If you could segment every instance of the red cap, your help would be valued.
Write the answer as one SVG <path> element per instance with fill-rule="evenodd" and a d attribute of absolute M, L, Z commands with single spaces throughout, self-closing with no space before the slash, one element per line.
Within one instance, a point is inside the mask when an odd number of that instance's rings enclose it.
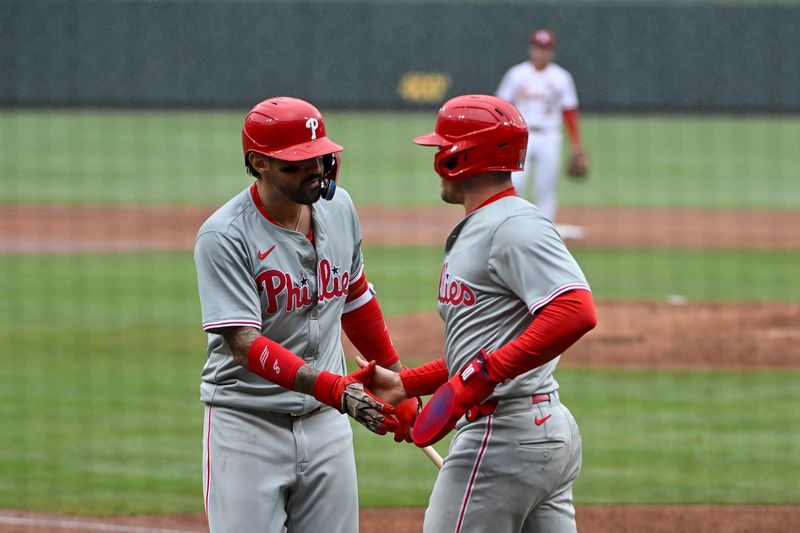
<path fill-rule="evenodd" d="M 342 147 L 327 138 L 324 120 L 318 109 L 309 103 L 299 99 L 287 97 L 276 97 L 264 101 L 254 106 L 245 119 L 242 131 L 243 152 L 245 159 L 250 151 L 287 161 L 299 161 L 342 151 Z"/>
<path fill-rule="evenodd" d="M 540 29 L 533 32 L 530 36 L 529 41 L 533 45 L 544 47 L 551 47 L 555 45 L 555 38 L 552 32 L 548 30 L 544 29 Z"/>

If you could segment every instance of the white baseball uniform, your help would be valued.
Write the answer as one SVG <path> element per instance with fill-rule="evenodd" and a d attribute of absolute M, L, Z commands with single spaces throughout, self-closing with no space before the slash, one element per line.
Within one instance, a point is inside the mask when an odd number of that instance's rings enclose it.
<path fill-rule="evenodd" d="M 358 500 L 352 436 L 348 418 L 310 396 L 279 387 L 234 363 L 228 345 L 216 330 L 231 326 L 250 326 L 318 368 L 339 374 L 346 374 L 340 322 L 342 313 L 360 307 L 372 297 L 371 291 L 346 304 L 348 288 L 363 281 L 360 225 L 349 194 L 340 188 L 332 201 L 319 201 L 312 205 L 313 239 L 270 222 L 253 185 L 230 200 L 207 220 L 198 232 L 194 251 L 204 327 L 208 334 L 208 358 L 202 372 L 201 399 L 206 405 L 204 436 L 204 495 L 209 526 L 212 532 L 260 533 L 278 532 L 285 523 L 291 531 L 352 533 L 358 530 Z"/>
<path fill-rule="evenodd" d="M 496 96 L 512 103 L 522 114 L 529 128 L 529 139 L 526 159 L 525 170 L 511 174 L 517 192 L 524 197 L 528 197 L 529 180 L 531 169 L 534 173 L 534 193 L 535 203 L 543 214 L 551 220 L 555 220 L 557 208 L 557 181 L 560 167 L 562 139 L 562 114 L 564 110 L 578 108 L 577 92 L 572 76 L 559 65 L 550 62 L 544 70 L 536 70 L 529 60 L 509 68 L 496 91 Z"/>

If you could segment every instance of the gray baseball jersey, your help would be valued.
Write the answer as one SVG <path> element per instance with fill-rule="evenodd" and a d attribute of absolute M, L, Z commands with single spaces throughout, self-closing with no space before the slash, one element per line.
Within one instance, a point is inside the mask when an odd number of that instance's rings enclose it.
<path fill-rule="evenodd" d="M 215 333 L 220 327 L 249 326 L 259 329 L 263 335 L 279 343 L 317 368 L 341 374 L 345 373 L 345 363 L 341 340 L 340 320 L 349 286 L 362 276 L 361 232 L 355 209 L 347 192 L 340 188 L 332 201 L 319 201 L 312 205 L 313 229 L 313 245 L 306 236 L 272 223 L 261 205 L 254 185 L 233 198 L 212 215 L 199 230 L 195 246 L 195 256 L 204 330 L 208 332 L 208 360 L 202 372 L 201 397 L 203 402 L 220 406 L 285 413 L 309 412 L 322 405 L 311 396 L 291 391 L 269 382 L 234 363 L 228 347 L 222 336 Z M 350 302 L 349 307 L 361 302 Z"/>
<path fill-rule="evenodd" d="M 558 385 L 552 375 L 559 358 L 497 386 L 494 396 L 500 398 L 495 413 L 475 419 L 462 418 L 433 490 L 424 523 L 424 533 L 488 531 L 511 531 L 529 533 L 574 533 L 576 529 L 571 487 L 580 473 L 582 440 L 576 423 L 568 409 L 559 402 Z M 535 206 L 513 194 L 513 190 L 506 191 L 461 221 L 448 240 L 439 286 L 439 311 L 445 322 L 446 361 L 452 377 L 483 348 L 491 353 L 518 336 L 530 325 L 536 311 L 560 294 L 573 289 L 589 289 L 585 277 L 563 243 L 550 220 L 544 217 Z"/>
<path fill-rule="evenodd" d="M 588 284 L 581 270 L 565 246 L 551 221 L 543 216 L 535 206 L 516 196 L 504 196 L 475 211 L 463 221 L 454 244 L 446 251 L 440 277 L 438 310 L 445 323 L 445 358 L 451 377 L 476 356 L 482 347 L 490 353 L 519 336 L 530 324 L 536 311 L 560 294 L 573 289 L 589 289 Z M 504 397 L 526 396 L 556 390 L 558 385 L 552 375 L 558 362 L 557 358 L 544 365 L 498 386 L 493 396 Z"/>

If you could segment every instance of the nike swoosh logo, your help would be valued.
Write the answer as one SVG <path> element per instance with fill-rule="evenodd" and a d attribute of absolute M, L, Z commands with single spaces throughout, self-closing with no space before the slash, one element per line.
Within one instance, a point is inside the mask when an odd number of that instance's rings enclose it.
<path fill-rule="evenodd" d="M 549 419 L 552 415 L 547 415 L 546 417 L 542 418 L 535 417 L 535 424 L 538 426 L 542 425 L 543 423 Z"/>
<path fill-rule="evenodd" d="M 263 253 L 259 251 L 258 254 L 258 256 L 259 260 L 263 260 L 274 250 L 275 246 L 274 244 L 270 249 Z"/>

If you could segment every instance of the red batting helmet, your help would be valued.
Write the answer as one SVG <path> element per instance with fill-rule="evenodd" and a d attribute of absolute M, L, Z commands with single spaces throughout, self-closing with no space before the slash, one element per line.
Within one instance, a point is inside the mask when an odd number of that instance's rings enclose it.
<path fill-rule="evenodd" d="M 242 131 L 243 152 L 246 160 L 248 153 L 252 151 L 268 156 L 287 161 L 299 161 L 342 151 L 342 147 L 327 138 L 323 117 L 317 108 L 303 100 L 287 97 L 277 97 L 263 101 L 252 108 L 245 119 Z"/>
<path fill-rule="evenodd" d="M 497 97 L 485 95 L 467 95 L 456 97 L 446 102 L 438 112 L 435 131 L 415 138 L 414 143 L 421 145 L 439 147 L 434 163 L 435 170 L 441 177 L 456 183 L 478 174 L 491 171 L 518 171 L 524 168 L 528 138 L 528 131 L 525 121 L 517 109 L 510 103 Z"/>

